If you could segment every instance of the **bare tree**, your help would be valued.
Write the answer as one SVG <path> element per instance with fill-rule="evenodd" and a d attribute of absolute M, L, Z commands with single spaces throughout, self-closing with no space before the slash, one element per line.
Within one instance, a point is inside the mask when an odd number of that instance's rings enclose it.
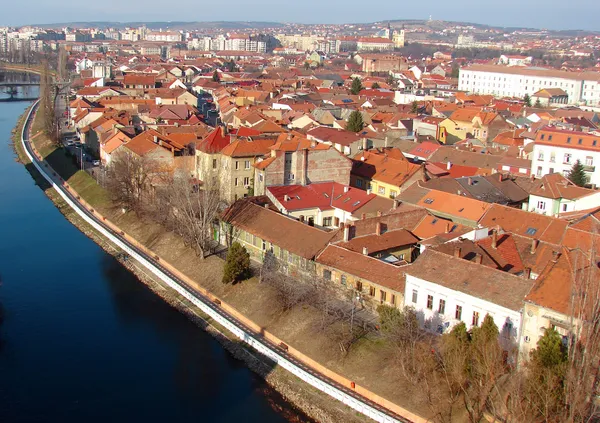
<path fill-rule="evenodd" d="M 42 113 L 44 129 L 48 136 L 55 141 L 58 141 L 57 130 L 57 120 L 55 114 L 55 109 L 54 105 L 55 97 L 55 87 L 54 87 L 50 68 L 48 60 L 44 60 L 41 67 L 40 84 L 40 109 Z"/>
<path fill-rule="evenodd" d="M 173 225 L 178 233 L 183 237 L 184 241 L 194 249 L 200 257 L 204 258 L 213 251 L 217 243 L 213 236 L 213 231 L 218 221 L 219 214 L 224 206 L 220 199 L 219 187 L 215 180 L 204 181 L 202 188 L 192 180 L 184 170 L 177 170 L 174 175 L 170 189 L 170 197 L 173 210 Z"/>

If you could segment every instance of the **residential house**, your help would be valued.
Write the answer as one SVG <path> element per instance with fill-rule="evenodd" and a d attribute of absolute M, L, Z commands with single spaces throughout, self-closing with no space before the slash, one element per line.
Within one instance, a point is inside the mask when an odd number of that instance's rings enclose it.
<path fill-rule="evenodd" d="M 498 134 L 511 128 L 504 118 L 500 114 L 493 112 L 483 112 L 476 108 L 462 108 L 456 110 L 446 119 L 437 125 L 446 129 L 446 144 L 453 144 L 467 138 L 475 138 L 485 142 L 485 141 L 494 139 Z"/>
<path fill-rule="evenodd" d="M 342 129 L 338 129 L 321 126 L 313 129 L 307 132 L 307 138 L 310 140 L 314 140 L 320 143 L 324 143 L 333 146 L 335 149 L 348 156 L 354 154 L 360 150 L 367 149 L 367 141 L 358 134 Z"/>
<path fill-rule="evenodd" d="M 539 178 L 552 173 L 561 173 L 564 177 L 568 175 L 574 163 L 578 160 L 583 164 L 590 184 L 600 186 L 600 168 L 596 169 L 596 164 L 600 163 L 600 132 L 584 132 L 563 130 L 550 126 L 546 126 L 537 132 L 533 149 L 531 173 Z"/>
<path fill-rule="evenodd" d="M 553 173 L 542 177 L 531 190 L 527 209 L 534 212 L 554 216 L 566 213 L 591 209 L 600 205 L 600 191 L 585 188 L 577 186 L 567 179 L 560 173 Z"/>
<path fill-rule="evenodd" d="M 373 192 L 373 193 L 386 198 L 394 198 L 417 181 L 421 181 L 425 179 L 424 166 L 411 163 L 404 156 L 400 150 L 394 149 L 385 149 L 380 151 L 374 150 L 360 152 L 354 157 L 351 178 L 351 185 L 355 187 Z"/>

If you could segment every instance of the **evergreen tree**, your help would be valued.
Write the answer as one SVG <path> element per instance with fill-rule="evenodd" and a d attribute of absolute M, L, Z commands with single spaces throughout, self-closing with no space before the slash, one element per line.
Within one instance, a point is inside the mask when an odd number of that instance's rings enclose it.
<path fill-rule="evenodd" d="M 549 369 L 562 364 L 566 363 L 568 357 L 567 354 L 567 350 L 562 342 L 562 338 L 558 332 L 554 329 L 547 329 L 544 334 L 539 340 L 537 344 L 537 348 L 531 351 L 531 358 L 532 364 Z"/>
<path fill-rule="evenodd" d="M 379 89 L 380 87 L 380 85 L 376 82 L 372 84 L 371 88 L 374 89 Z"/>
<path fill-rule="evenodd" d="M 569 174 L 568 179 L 576 185 L 581 187 L 585 186 L 588 182 L 588 178 L 584 170 L 584 167 L 578 159 L 573 165 Z"/>
<path fill-rule="evenodd" d="M 363 129 L 364 125 L 364 123 L 362 115 L 360 111 L 356 110 L 357 111 L 354 111 L 350 114 L 346 128 L 348 131 L 355 132 L 355 133 L 359 132 Z"/>
<path fill-rule="evenodd" d="M 541 108 L 542 106 L 542 105 L 539 98 L 537 99 L 536 100 L 536 101 L 534 105 L 535 108 Z"/>
<path fill-rule="evenodd" d="M 363 90 L 363 86 L 361 80 L 357 77 L 353 79 L 350 91 L 351 91 L 351 94 L 356 95 L 357 95 Z"/>
<path fill-rule="evenodd" d="M 394 87 L 397 85 L 397 82 L 395 78 L 391 75 L 390 74 L 386 80 L 386 83 L 391 86 Z"/>
<path fill-rule="evenodd" d="M 419 110 L 419 106 L 417 100 L 413 101 L 411 108 L 411 113 L 416 114 L 417 114 Z"/>
<path fill-rule="evenodd" d="M 250 268 L 250 258 L 249 254 L 243 246 L 237 242 L 234 242 L 228 250 L 226 261 L 224 266 L 224 270 L 222 282 L 225 284 L 234 283 L 243 279 L 249 274 Z"/>
<path fill-rule="evenodd" d="M 530 96 L 527 94 L 526 93 L 523 99 L 524 103 L 525 106 L 530 107 L 532 105 Z"/>
<path fill-rule="evenodd" d="M 236 64 L 234 60 L 232 59 L 228 62 L 226 62 L 226 67 L 229 72 L 234 72 L 236 69 Z"/>
<path fill-rule="evenodd" d="M 305 63 L 304 61 L 304 69 L 306 70 L 310 69 L 310 64 L 307 60 Z"/>
<path fill-rule="evenodd" d="M 218 82 L 220 81 L 220 77 L 218 71 L 215 69 L 214 73 L 213 71 L 212 79 L 214 82 Z"/>

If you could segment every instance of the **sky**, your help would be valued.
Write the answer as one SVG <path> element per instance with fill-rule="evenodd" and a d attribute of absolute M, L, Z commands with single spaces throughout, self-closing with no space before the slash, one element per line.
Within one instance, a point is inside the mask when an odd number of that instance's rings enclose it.
<path fill-rule="evenodd" d="M 428 19 L 431 14 L 433 19 L 478 23 L 497 26 L 557 29 L 569 29 L 600 30 L 600 25 L 597 18 L 600 14 L 600 0 L 507 0 L 488 2 L 476 0 L 430 0 L 424 3 L 416 1 L 409 2 L 394 0 L 286 0 L 220 0 L 215 1 L 197 0 L 179 0 L 175 2 L 162 0 L 110 0 L 92 1 L 70 0 L 29 0 L 25 1 L 3 1 L 0 26 L 16 26 L 70 22 L 107 21 L 123 22 L 142 21 L 258 21 L 312 23 L 349 23 L 372 22 L 390 19 Z"/>

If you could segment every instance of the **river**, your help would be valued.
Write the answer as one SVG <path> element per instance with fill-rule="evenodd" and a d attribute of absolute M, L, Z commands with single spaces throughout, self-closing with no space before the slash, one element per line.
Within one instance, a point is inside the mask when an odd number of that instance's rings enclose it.
<path fill-rule="evenodd" d="M 0 422 L 150 422 L 250 422 L 280 423 L 299 417 L 265 382 L 232 357 L 209 335 L 156 296 L 116 261 L 66 220 L 36 185 L 24 166 L 16 162 L 9 140 L 11 130 L 27 103 L 0 103 L 0 304 L 3 318 L 0 328 Z"/>

